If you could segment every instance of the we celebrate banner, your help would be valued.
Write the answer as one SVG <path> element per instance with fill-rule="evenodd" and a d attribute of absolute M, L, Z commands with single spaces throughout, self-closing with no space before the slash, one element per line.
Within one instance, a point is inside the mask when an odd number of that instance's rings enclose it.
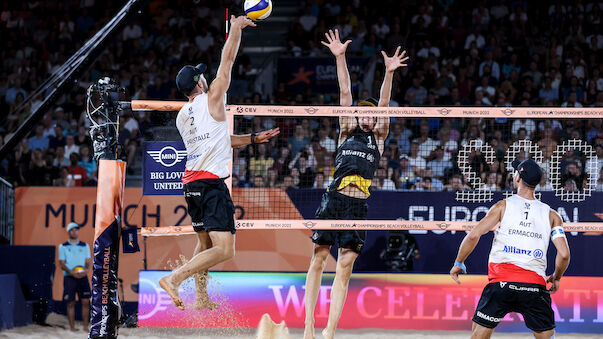
<path fill-rule="evenodd" d="M 295 273 L 210 272 L 209 295 L 221 305 L 214 311 L 192 309 L 195 289 L 190 281 L 181 287 L 180 294 L 185 303 L 185 310 L 181 311 L 173 306 L 170 297 L 158 286 L 158 280 L 170 272 L 160 271 L 141 271 L 139 283 L 138 326 L 163 327 L 241 327 L 256 326 L 264 313 L 268 313 L 276 323 L 284 320 L 289 328 L 303 328 L 305 311 L 304 298 L 305 273 Z M 348 295 L 338 327 L 345 329 L 367 328 L 437 330 L 470 330 L 473 314 L 483 288 L 487 283 L 487 277 L 482 275 L 461 275 L 462 284 L 458 285 L 447 275 L 423 274 L 354 274 L 350 282 Z M 559 291 L 552 296 L 557 333 L 603 333 L 603 277 L 564 277 Z M 330 292 L 333 274 L 324 274 L 315 311 L 316 327 L 321 328 L 326 325 L 330 302 Z M 505 332 L 528 331 L 520 314 L 510 313 L 502 321 L 496 330 Z"/>

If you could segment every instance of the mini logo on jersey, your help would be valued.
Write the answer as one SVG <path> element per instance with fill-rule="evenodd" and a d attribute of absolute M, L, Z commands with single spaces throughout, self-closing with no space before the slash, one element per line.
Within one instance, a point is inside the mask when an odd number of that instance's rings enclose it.
<path fill-rule="evenodd" d="M 533 252 L 533 256 L 537 259 L 541 259 L 543 256 L 543 251 L 539 249 L 538 249 Z"/>
<path fill-rule="evenodd" d="M 530 203 L 524 203 L 525 209 L 529 210 L 531 205 Z"/>
<path fill-rule="evenodd" d="M 507 108 L 503 110 L 501 110 L 502 112 L 503 113 L 508 116 L 509 116 L 513 114 L 515 110 L 509 109 L 511 108 Z"/>
<path fill-rule="evenodd" d="M 192 106 L 191 105 L 188 109 L 189 114 L 192 114 L 193 110 Z"/>
<path fill-rule="evenodd" d="M 302 223 L 306 228 L 311 229 L 316 225 L 316 223 L 310 221 Z"/>
<path fill-rule="evenodd" d="M 446 115 L 450 113 L 451 111 L 452 110 L 445 108 L 441 108 L 443 109 L 436 110 L 442 115 Z"/>
<path fill-rule="evenodd" d="M 507 283 L 508 282 L 499 282 L 501 288 L 504 288 Z"/>
<path fill-rule="evenodd" d="M 178 150 L 171 146 L 166 146 L 158 151 L 147 151 L 148 154 L 158 163 L 166 167 L 170 167 L 173 166 L 184 159 L 188 153 L 184 150 Z"/>
<path fill-rule="evenodd" d="M 318 110 L 318 109 L 313 107 L 309 107 L 304 109 L 308 114 L 313 114 L 317 112 Z"/>

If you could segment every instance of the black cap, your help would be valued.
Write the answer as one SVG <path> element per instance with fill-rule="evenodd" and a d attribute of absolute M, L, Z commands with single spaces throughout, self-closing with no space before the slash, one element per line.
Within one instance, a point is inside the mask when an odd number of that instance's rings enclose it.
<path fill-rule="evenodd" d="M 378 102 L 374 97 L 373 99 L 372 97 L 365 100 L 360 101 L 358 102 L 358 106 L 368 106 L 377 107 L 378 103 Z"/>
<path fill-rule="evenodd" d="M 178 90 L 187 95 L 193 90 L 199 80 L 199 76 L 203 74 L 207 69 L 207 65 L 201 63 L 196 66 L 187 65 L 182 68 L 178 73 L 176 77 L 176 83 Z"/>
<path fill-rule="evenodd" d="M 512 167 L 517 170 L 520 176 L 524 183 L 531 187 L 535 187 L 540 181 L 542 176 L 542 169 L 535 161 L 531 159 L 527 159 L 523 161 L 516 159 L 512 162 Z"/>

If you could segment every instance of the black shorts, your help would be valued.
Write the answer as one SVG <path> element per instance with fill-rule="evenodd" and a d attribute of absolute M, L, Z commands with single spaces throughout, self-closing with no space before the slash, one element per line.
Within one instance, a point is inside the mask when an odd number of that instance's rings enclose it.
<path fill-rule="evenodd" d="M 365 220 L 367 215 L 367 206 L 366 199 L 353 198 L 342 194 L 336 191 L 331 191 L 323 194 L 321 204 L 316 213 L 316 219 L 347 220 Z M 357 253 L 361 253 L 366 237 L 366 231 L 362 230 L 346 231 L 338 231 L 314 230 L 311 238 L 314 243 L 318 245 L 327 245 L 331 246 L 337 243 L 340 248 L 347 248 L 351 249 Z"/>
<path fill-rule="evenodd" d="M 201 179 L 185 184 L 183 188 L 185 199 L 188 206 L 188 212 L 192 220 L 193 229 L 197 232 L 206 231 L 226 231 L 235 234 L 234 213 L 234 206 L 228 188 L 224 182 L 224 179 Z"/>
<path fill-rule="evenodd" d="M 555 328 L 554 314 L 552 310 L 550 292 L 542 285 L 527 283 L 505 282 L 497 282 L 489 284 L 484 288 L 473 318 L 473 322 L 488 328 L 495 328 L 505 315 L 510 312 L 516 312 L 523 315 L 526 326 L 533 331 L 547 331 Z"/>
<path fill-rule="evenodd" d="M 79 300 L 86 299 L 91 297 L 91 292 L 89 282 L 87 277 L 77 279 L 72 276 L 64 276 L 64 284 L 63 301 L 75 301 L 76 292 L 77 293 Z"/>

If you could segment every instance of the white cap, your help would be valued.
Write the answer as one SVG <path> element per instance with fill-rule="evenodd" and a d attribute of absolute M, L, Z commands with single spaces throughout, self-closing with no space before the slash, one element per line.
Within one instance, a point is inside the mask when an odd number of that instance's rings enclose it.
<path fill-rule="evenodd" d="M 72 222 L 67 225 L 67 229 L 66 229 L 68 233 L 71 229 L 76 228 L 80 228 L 80 227 L 77 223 L 73 222 Z"/>

